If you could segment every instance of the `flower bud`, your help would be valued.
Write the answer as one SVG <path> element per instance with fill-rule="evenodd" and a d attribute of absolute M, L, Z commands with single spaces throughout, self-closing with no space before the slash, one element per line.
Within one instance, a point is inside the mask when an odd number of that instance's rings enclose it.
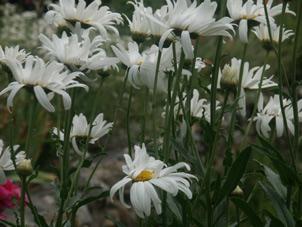
<path fill-rule="evenodd" d="M 236 69 L 231 67 L 230 65 L 225 65 L 225 66 L 222 71 L 221 84 L 222 87 L 225 88 L 232 88 L 237 86 L 239 82 L 239 78 L 238 73 Z"/>
<path fill-rule="evenodd" d="M 238 184 L 231 194 L 235 196 L 240 196 L 244 194 L 243 190 L 241 189 L 239 185 Z"/>
<path fill-rule="evenodd" d="M 28 176 L 32 174 L 33 170 L 32 163 L 31 165 L 31 160 L 29 159 L 25 159 L 23 160 L 19 163 L 18 163 L 17 167 L 17 171 L 20 175 L 24 176 Z"/>

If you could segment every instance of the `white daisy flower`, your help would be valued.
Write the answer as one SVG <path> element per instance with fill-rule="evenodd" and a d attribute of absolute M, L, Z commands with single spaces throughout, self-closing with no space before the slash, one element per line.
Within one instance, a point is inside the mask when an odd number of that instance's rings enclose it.
<path fill-rule="evenodd" d="M 105 6 L 101 6 L 101 0 L 95 0 L 87 6 L 85 0 L 79 0 L 77 5 L 75 0 L 60 0 L 58 4 L 50 4 L 51 10 L 46 13 L 46 19 L 50 24 L 54 24 L 56 26 L 64 26 L 69 23 L 75 22 L 79 22 L 84 25 L 92 26 L 98 29 L 103 36 L 107 38 L 108 36 L 108 31 L 118 34 L 118 30 L 114 26 L 118 24 L 122 23 L 122 16 L 118 13 L 114 13 L 110 11 L 109 7 Z"/>
<path fill-rule="evenodd" d="M 139 51 L 138 44 L 135 42 L 129 42 L 127 51 L 121 44 L 117 44 L 117 46 L 112 46 L 112 49 L 115 54 L 120 60 L 128 69 L 128 80 L 135 88 L 139 88 L 143 86 L 147 86 L 148 88 L 153 89 L 157 62 L 159 50 L 157 46 L 153 45 L 151 48 L 146 50 L 141 53 Z M 162 51 L 162 55 L 160 63 L 160 67 L 158 79 L 158 90 L 165 92 L 167 89 L 168 78 L 165 74 L 165 72 L 173 70 L 173 65 L 172 60 L 173 56 L 172 51 L 172 47 L 168 48 L 164 48 Z"/>
<path fill-rule="evenodd" d="M 193 55 L 192 50 L 191 35 L 192 37 L 203 36 L 224 36 L 232 38 L 230 31 L 233 31 L 233 26 L 231 23 L 232 19 L 227 17 L 221 19 L 216 21 L 214 17 L 217 7 L 217 3 L 210 0 L 206 0 L 199 5 L 197 5 L 197 1 L 195 0 L 191 3 L 185 0 L 180 0 L 176 1 L 166 0 L 167 4 L 168 5 L 164 6 L 153 15 L 144 10 L 140 10 L 141 14 L 146 16 L 151 21 L 150 23 L 158 27 L 161 32 L 162 37 L 159 46 L 162 47 L 165 41 L 171 34 L 171 32 L 180 37 L 181 44 L 187 57 Z M 138 11 L 141 7 L 137 7 Z"/>
<path fill-rule="evenodd" d="M 127 175 L 121 180 L 114 185 L 113 185 L 110 191 L 111 200 L 118 191 L 121 203 L 128 208 L 131 207 L 124 202 L 124 191 L 127 184 L 131 182 L 130 195 L 130 200 L 135 212 L 139 217 L 144 218 L 151 215 L 152 205 L 154 207 L 157 214 L 161 214 L 162 210 L 160 198 L 156 190 L 162 190 L 173 196 L 176 196 L 180 190 L 190 199 L 192 198 L 192 193 L 190 189 L 190 178 L 197 179 L 195 176 L 184 172 L 177 172 L 178 169 L 183 168 L 190 170 L 189 165 L 183 162 L 177 163 L 176 165 L 169 167 L 163 162 L 148 155 L 144 143 L 142 147 L 134 146 L 135 152 L 133 159 L 127 154 L 124 155 L 126 163 L 123 167 L 123 172 Z"/>
<path fill-rule="evenodd" d="M 257 37 L 260 41 L 265 42 L 265 43 L 270 42 L 270 39 L 268 26 L 264 25 L 265 24 L 260 24 L 260 25 L 256 27 L 252 30 L 253 32 Z M 279 37 L 281 28 L 280 26 L 276 27 L 271 27 L 272 38 L 273 42 L 277 43 L 278 45 L 279 41 Z M 284 28 L 283 27 L 282 38 L 282 42 L 283 42 L 288 39 L 295 34 L 294 33 L 292 30 L 287 30 Z"/>
<path fill-rule="evenodd" d="M 208 122 L 210 123 L 211 119 L 210 114 L 210 101 L 209 103 L 207 99 L 200 98 L 199 90 L 195 89 L 193 90 L 193 94 L 190 105 L 191 116 L 195 117 L 200 119 L 203 118 Z M 176 115 L 179 113 L 181 116 L 183 113 L 182 109 L 179 102 L 179 98 L 178 97 L 176 102 L 175 109 L 175 115 Z M 184 97 L 183 101 L 183 105 L 185 106 L 187 101 L 187 94 L 184 93 L 183 97 Z M 219 105 L 219 101 L 217 101 L 216 104 L 216 110 L 222 109 L 221 108 Z"/>
<path fill-rule="evenodd" d="M 263 4 L 256 4 L 251 0 L 246 1 L 243 5 L 243 0 L 228 0 L 227 3 L 227 7 L 230 17 L 235 21 L 240 21 L 239 24 L 239 37 L 241 41 L 247 43 L 248 41 L 248 22 L 254 21 L 259 23 L 266 24 L 266 20 L 265 15 L 264 15 L 259 12 L 263 10 Z M 272 16 L 269 16 L 269 22 L 270 20 L 273 25 L 274 21 L 274 20 Z"/>
<path fill-rule="evenodd" d="M 252 120 L 256 122 L 256 129 L 258 133 L 263 135 L 264 137 L 269 138 L 269 134 L 271 130 L 270 122 L 275 119 L 276 133 L 277 137 L 282 137 L 284 130 L 284 125 L 282 113 L 281 108 L 279 95 L 275 95 L 271 97 L 264 108 L 264 102 L 263 95 L 261 95 L 258 104 L 258 111 L 257 116 Z M 285 109 L 285 116 L 289 131 L 292 134 L 294 134 L 294 123 L 293 125 L 294 116 L 292 104 L 289 99 L 283 99 L 283 105 Z M 302 100 L 298 100 L 298 111 L 299 121 L 302 122 Z"/>
<path fill-rule="evenodd" d="M 20 49 L 20 47 L 18 46 L 10 47 L 6 47 L 3 49 L 0 45 L 0 62 L 4 63 L 8 61 L 13 61 L 24 62 L 24 61 L 28 55 L 24 49 Z"/>
<path fill-rule="evenodd" d="M 98 114 L 92 124 L 87 122 L 86 116 L 81 113 L 82 114 L 76 115 L 73 117 L 71 129 L 70 134 L 70 139 L 72 143 L 73 147 L 73 148 L 77 153 L 81 153 L 81 152 L 76 141 L 80 139 L 86 141 L 87 137 L 89 137 L 89 143 L 91 144 L 95 144 L 95 142 L 105 135 L 109 133 L 113 126 L 113 122 L 108 122 L 104 120 L 104 116 L 102 113 Z M 64 141 L 64 132 L 59 132 L 58 134 L 58 129 L 54 127 L 53 132 L 53 133 L 58 136 L 61 141 Z"/>
<path fill-rule="evenodd" d="M 7 87 L 0 92 L 0 96 L 8 92 L 11 92 L 7 99 L 7 104 L 8 108 L 13 107 L 13 100 L 18 91 L 23 87 L 32 88 L 35 95 L 38 101 L 46 110 L 50 112 L 54 112 L 55 110 L 54 106 L 50 102 L 51 94 L 55 93 L 62 96 L 63 100 L 64 108 L 68 110 L 71 106 L 71 99 L 69 95 L 66 91 L 67 89 L 77 87 L 81 87 L 87 89 L 89 88 L 86 85 L 82 84 L 75 80 L 81 73 L 77 72 L 70 73 L 64 69 L 64 65 L 56 62 L 46 63 L 41 59 L 37 57 L 30 56 L 26 58 L 24 63 L 13 61 L 7 61 L 6 64 L 10 69 L 14 77 L 15 81 L 10 83 Z"/>
<path fill-rule="evenodd" d="M 126 18 L 128 22 L 130 30 L 133 35 L 139 39 L 144 39 L 142 38 L 147 37 L 151 34 L 151 30 L 149 26 L 149 22 L 146 16 L 142 15 L 141 11 L 145 11 L 146 14 L 151 14 L 152 16 L 153 10 L 151 7 L 144 7 L 143 3 L 141 2 L 136 2 L 136 4 L 132 2 L 129 3 L 133 5 L 134 5 L 134 11 L 132 15 L 132 20 L 130 20 L 126 15 Z"/>
<path fill-rule="evenodd" d="M 11 155 L 11 148 L 9 147 L 4 148 L 4 144 L 3 140 L 0 139 L 0 177 L 3 179 L 5 176 L 4 171 L 11 171 L 15 169 Z M 19 151 L 15 156 L 16 165 L 17 165 L 23 160 L 26 158 L 26 155 L 24 151 Z M 17 152 L 19 145 L 15 145 L 13 146 L 14 152 Z"/>
<path fill-rule="evenodd" d="M 273 17 L 280 15 L 282 12 L 282 3 L 281 3 L 277 5 L 273 6 L 273 1 L 275 0 L 267 0 L 266 3 L 267 8 L 269 17 L 270 16 Z M 264 15 L 265 17 L 265 12 L 263 2 L 265 1 L 261 0 L 257 0 L 257 4 L 258 6 L 262 6 L 259 13 L 260 15 Z M 287 4 L 285 12 L 289 14 L 296 15 L 295 12 L 291 11 L 289 8 L 289 4 Z"/>
<path fill-rule="evenodd" d="M 245 90 L 258 90 L 261 81 L 261 77 L 263 70 L 269 70 L 271 66 L 266 65 L 264 69 L 264 66 L 260 67 L 254 67 L 250 69 L 249 63 L 245 61 L 244 65 L 242 79 L 241 89 L 239 102 L 240 112 L 242 116 L 246 116 L 246 99 Z M 241 59 L 232 58 L 231 64 L 226 64 L 221 72 L 220 70 L 218 78 L 218 88 L 225 86 L 238 86 L 239 80 L 241 63 Z M 263 89 L 277 86 L 277 84 L 272 81 L 273 76 L 267 78 L 263 78 L 261 89 Z"/>
<path fill-rule="evenodd" d="M 93 70 L 97 70 L 106 68 L 115 67 L 119 60 L 116 58 L 107 57 L 105 50 L 100 47 L 103 45 L 104 39 L 100 36 L 96 36 L 92 41 L 87 34 L 80 39 L 77 34 L 73 34 L 69 37 L 64 31 L 61 38 L 54 34 L 51 40 L 41 33 L 39 37 L 42 43 L 43 47 L 48 53 L 52 60 L 56 60 L 69 66 L 75 67 L 81 70 L 88 69 Z"/>

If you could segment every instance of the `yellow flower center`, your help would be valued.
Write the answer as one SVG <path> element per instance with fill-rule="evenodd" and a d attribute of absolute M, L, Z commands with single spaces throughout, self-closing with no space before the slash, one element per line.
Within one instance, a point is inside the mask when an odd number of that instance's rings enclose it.
<path fill-rule="evenodd" d="M 149 170 L 143 170 L 138 176 L 133 179 L 135 181 L 147 181 L 151 180 L 154 176 L 154 172 Z"/>

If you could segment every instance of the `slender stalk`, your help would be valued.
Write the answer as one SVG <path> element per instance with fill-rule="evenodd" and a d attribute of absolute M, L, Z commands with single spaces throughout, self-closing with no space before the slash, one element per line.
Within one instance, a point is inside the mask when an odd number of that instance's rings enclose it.
<path fill-rule="evenodd" d="M 292 101 L 294 117 L 295 134 L 294 135 L 294 152 L 297 153 L 299 148 L 299 138 L 300 134 L 299 123 L 298 109 L 297 102 L 298 104 L 297 89 L 297 57 L 298 45 L 300 37 L 301 28 L 302 14 L 302 1 L 298 1 L 297 24 L 296 26 L 295 39 L 293 50 L 292 65 L 293 63 L 293 74 L 291 90 L 292 96 Z"/>
<path fill-rule="evenodd" d="M 126 88 L 128 77 L 129 70 L 128 72 L 127 70 L 125 77 L 124 76 L 123 86 L 119 95 L 118 100 L 115 107 L 114 113 L 113 122 L 117 122 L 116 121 L 118 115 L 118 111 L 122 103 L 124 92 L 125 94 Z M 84 189 L 84 191 L 88 189 L 91 180 L 94 174 L 98 168 L 102 160 L 103 159 L 99 159 L 91 172 L 86 183 L 86 185 Z M 106 148 L 109 142 L 110 136 L 108 136 L 104 146 L 106 150 Z M 111 131 L 111 135 L 113 134 Z M 112 132 L 114 129 L 113 127 L 113 129 Z"/>
<path fill-rule="evenodd" d="M 217 41 L 217 45 L 215 59 L 213 71 L 211 81 L 211 95 L 210 99 L 211 101 L 210 114 L 211 122 L 211 126 L 214 127 L 215 121 L 216 102 L 217 98 L 217 87 L 219 70 L 221 57 L 222 53 L 223 41 L 223 37 L 219 37 Z M 222 17 L 225 15 L 226 9 L 226 0 L 221 0 L 221 2 L 220 7 L 221 5 L 220 17 Z"/>
<path fill-rule="evenodd" d="M 180 79 L 182 74 L 182 70 L 184 65 L 185 57 L 183 51 L 181 53 L 180 59 L 179 66 L 177 70 L 173 87 L 172 91 L 172 95 L 170 105 L 169 115 L 170 119 L 170 125 L 173 127 L 172 125 L 174 125 L 174 121 L 172 120 L 174 116 L 174 112 L 175 104 L 177 96 L 178 96 Z M 165 161 L 168 160 L 168 159 L 170 155 L 170 151 L 168 150 L 164 155 L 165 158 L 164 159 Z M 174 64 L 176 64 L 175 61 Z"/>
<path fill-rule="evenodd" d="M 143 107 L 143 111 L 141 130 L 141 142 L 142 144 L 145 140 L 146 126 L 147 112 L 148 106 L 149 90 L 148 88 L 145 88 L 144 94 Z"/>
<path fill-rule="evenodd" d="M 105 80 L 101 79 L 101 82 L 94 95 L 94 101 L 92 106 L 92 110 L 89 118 L 90 126 L 87 138 L 86 139 L 83 153 L 81 158 L 77 166 L 77 168 L 73 179 L 71 185 L 68 197 L 69 198 L 73 195 L 76 190 L 78 186 L 78 182 L 80 173 L 80 171 L 84 163 L 88 149 L 90 138 L 91 131 L 93 126 L 93 120 L 96 114 L 98 99 L 102 90 L 103 82 Z"/>
<path fill-rule="evenodd" d="M 156 146 L 157 137 L 156 130 L 156 96 L 158 80 L 160 65 L 160 63 L 162 55 L 162 51 L 160 50 L 158 50 L 158 54 L 156 67 L 155 76 L 153 87 L 152 105 L 152 119 L 153 125 L 152 123 L 153 137 L 153 142 Z"/>
<path fill-rule="evenodd" d="M 70 137 L 71 125 L 72 117 L 74 110 L 75 93 L 75 89 L 72 89 L 71 94 L 72 104 L 71 108 L 67 111 L 65 113 L 65 119 L 64 136 L 63 153 L 62 164 L 61 168 L 63 169 L 62 173 L 64 177 L 60 180 L 62 181 L 60 194 L 61 200 L 58 214 L 56 223 L 56 227 L 58 227 L 62 226 L 63 217 L 64 211 L 64 207 L 68 194 L 69 169 L 70 149 Z"/>
<path fill-rule="evenodd" d="M 36 101 L 32 94 L 30 93 L 31 98 L 29 111 L 28 116 L 28 127 L 26 141 L 25 148 L 26 156 L 28 157 L 32 157 L 33 154 L 32 153 L 30 149 L 30 145 L 32 137 L 33 128 L 35 115 Z"/>
<path fill-rule="evenodd" d="M 131 86 L 130 89 L 128 103 L 127 113 L 126 120 L 127 134 L 128 146 L 128 150 L 130 157 L 132 153 L 132 144 L 131 140 L 130 125 L 130 112 L 132 99 L 133 93 L 133 89 Z"/>
<path fill-rule="evenodd" d="M 257 105 L 260 97 L 262 85 L 263 84 L 264 74 L 266 66 L 266 64 L 269 52 L 268 51 L 264 60 L 264 64 L 260 81 L 257 92 L 255 103 L 250 120 L 246 130 L 245 131 L 244 137 L 243 137 L 241 145 L 241 148 L 240 151 L 246 144 L 249 133 L 250 130 L 253 123 L 253 120 L 257 112 Z"/>
<path fill-rule="evenodd" d="M 227 150 L 230 150 L 232 145 L 233 139 L 233 134 L 235 127 L 236 116 L 238 103 L 241 96 L 242 81 L 244 68 L 244 65 L 247 51 L 248 43 L 245 43 L 244 46 L 243 53 L 241 61 L 240 69 L 238 86 L 235 97 L 235 104 L 232 111 L 231 121 L 230 126 L 230 130 L 227 145 Z"/>
<path fill-rule="evenodd" d="M 25 176 L 21 176 L 21 188 L 20 205 L 20 221 L 21 227 L 25 227 L 25 200 L 26 184 L 26 178 Z"/>
<path fill-rule="evenodd" d="M 287 136 L 289 145 L 289 151 L 292 164 L 295 170 L 296 170 L 295 156 L 293 151 L 290 137 L 288 127 L 285 111 L 285 108 L 283 102 L 283 87 L 284 89 L 282 72 L 281 63 L 282 44 L 283 30 L 284 22 L 283 24 L 284 18 L 284 16 L 286 11 L 286 7 L 287 3 L 285 2 L 283 2 L 282 9 L 281 20 L 279 38 L 278 53 L 278 72 L 279 84 L 278 82 L 279 88 L 279 97 L 281 109 L 283 120 L 286 136 Z"/>

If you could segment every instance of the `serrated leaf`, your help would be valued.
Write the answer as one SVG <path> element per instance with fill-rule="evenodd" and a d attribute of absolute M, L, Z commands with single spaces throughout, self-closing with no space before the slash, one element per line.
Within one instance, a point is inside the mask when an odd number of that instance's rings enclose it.
<path fill-rule="evenodd" d="M 262 221 L 254 211 L 253 208 L 250 207 L 248 203 L 247 203 L 243 200 L 239 198 L 235 197 L 231 199 L 234 204 L 245 213 L 249 220 L 251 225 L 255 227 L 257 227 L 264 226 Z"/>

